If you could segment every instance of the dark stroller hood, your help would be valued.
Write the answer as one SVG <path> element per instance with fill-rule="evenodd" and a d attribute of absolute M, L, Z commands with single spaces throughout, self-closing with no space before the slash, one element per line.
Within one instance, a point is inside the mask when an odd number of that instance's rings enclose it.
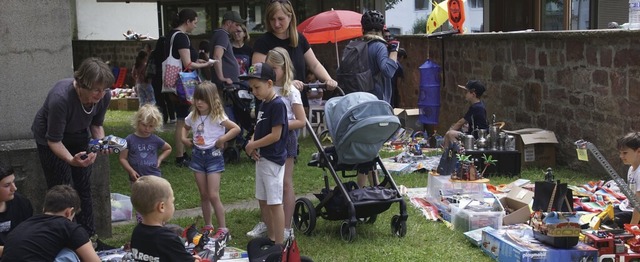
<path fill-rule="evenodd" d="M 354 92 L 341 97 L 334 97 L 327 101 L 325 105 L 325 122 L 334 143 L 338 157 L 338 163 L 347 164 L 357 164 L 367 162 L 373 160 L 377 155 L 382 146 L 397 130 L 400 126 L 400 122 L 397 116 L 393 115 L 393 109 L 387 102 L 379 100 L 376 96 L 365 92 Z"/>

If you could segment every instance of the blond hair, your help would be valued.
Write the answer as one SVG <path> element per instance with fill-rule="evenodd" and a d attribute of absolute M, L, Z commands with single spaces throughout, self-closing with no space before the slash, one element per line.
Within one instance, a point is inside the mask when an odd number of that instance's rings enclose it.
<path fill-rule="evenodd" d="M 167 202 L 173 194 L 173 191 L 170 183 L 165 179 L 157 176 L 150 175 L 146 176 L 143 176 L 138 179 L 132 184 L 131 193 L 131 197 L 130 199 L 135 210 L 144 216 L 153 213 L 158 203 L 163 202 Z"/>
<path fill-rule="evenodd" d="M 202 100 L 208 105 L 209 109 L 209 116 L 211 116 L 211 122 L 217 119 L 221 120 L 224 116 L 224 111 L 222 103 L 219 97 L 216 85 L 210 81 L 204 81 L 196 86 L 193 97 L 194 100 Z M 200 114 L 195 106 L 195 101 L 191 109 L 193 113 L 191 117 L 195 122 Z"/>
<path fill-rule="evenodd" d="M 289 31 L 290 47 L 297 47 L 298 45 L 297 19 L 291 3 L 290 1 L 282 2 L 278 1 L 274 1 L 266 7 L 265 14 L 265 23 L 267 32 L 273 33 L 274 30 L 270 23 L 270 19 L 274 17 L 278 10 L 282 10 L 284 14 L 290 17 L 291 19 L 288 30 Z"/>
<path fill-rule="evenodd" d="M 273 67 L 278 66 L 282 68 L 283 72 L 283 79 L 276 79 L 276 83 L 282 83 L 282 90 L 281 95 L 285 97 L 288 96 L 289 90 L 292 84 L 294 79 L 295 71 L 293 64 L 288 53 L 284 48 L 280 47 L 276 47 L 268 51 L 266 58 L 266 63 Z"/>
<path fill-rule="evenodd" d="M 139 124 L 146 124 L 155 126 L 156 131 L 162 130 L 163 121 L 162 120 L 162 115 L 156 105 L 148 104 L 144 104 L 139 108 L 137 112 L 133 115 L 131 124 L 135 128 L 137 128 Z"/>

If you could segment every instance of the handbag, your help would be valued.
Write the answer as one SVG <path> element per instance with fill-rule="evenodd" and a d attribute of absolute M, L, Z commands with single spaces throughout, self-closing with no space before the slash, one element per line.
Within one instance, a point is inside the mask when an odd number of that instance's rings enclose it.
<path fill-rule="evenodd" d="M 175 36 L 180 32 L 177 32 L 172 35 L 170 42 L 169 56 L 162 62 L 162 78 L 163 80 L 162 93 L 176 93 L 176 84 L 179 78 L 179 74 L 182 70 L 182 63 L 180 59 L 177 59 L 172 56 L 173 47 L 173 43 Z"/>
<path fill-rule="evenodd" d="M 197 71 L 189 71 L 185 72 L 179 72 L 179 80 L 176 85 L 176 93 L 180 100 L 187 103 L 187 104 L 191 104 L 193 100 L 193 96 L 195 91 L 196 86 L 201 82 L 199 75 Z"/>
<path fill-rule="evenodd" d="M 300 251 L 298 247 L 297 242 L 295 239 L 290 239 L 285 242 L 285 247 L 282 254 L 282 262 L 301 262 L 301 258 Z"/>

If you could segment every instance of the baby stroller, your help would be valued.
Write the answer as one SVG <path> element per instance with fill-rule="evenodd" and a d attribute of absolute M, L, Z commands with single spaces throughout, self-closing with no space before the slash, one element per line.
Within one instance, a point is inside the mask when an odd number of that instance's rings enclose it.
<path fill-rule="evenodd" d="M 392 231 L 396 236 L 403 237 L 406 233 L 406 221 L 408 216 L 406 212 L 406 205 L 398 190 L 397 185 L 383 164 L 378 154 L 384 142 L 394 135 L 400 126 L 400 121 L 393 113 L 392 107 L 386 102 L 369 93 L 361 92 L 355 92 L 328 100 L 325 105 L 325 123 L 332 141 L 332 146 L 324 147 L 308 121 L 306 127 L 310 132 L 318 151 L 309 162 L 309 166 L 316 166 L 323 169 L 325 186 L 320 193 L 314 195 L 321 201 L 315 207 L 308 198 L 300 198 L 296 200 L 293 220 L 297 230 L 308 235 L 312 233 L 315 227 L 317 216 L 329 220 L 343 220 L 340 231 L 342 240 L 350 242 L 356 237 L 355 227 L 358 222 L 374 223 L 377 215 L 389 209 L 392 204 L 398 202 L 400 207 L 399 215 L 394 215 L 391 222 Z M 383 181 L 378 184 L 376 178 L 373 187 L 358 188 L 357 184 L 352 181 L 343 183 L 337 174 L 339 170 L 344 178 L 357 176 L 355 171 L 367 167 L 369 171 L 375 169 L 376 164 L 380 166 L 384 177 Z M 336 184 L 335 188 L 330 187 L 327 169 Z M 348 175 L 346 171 L 354 171 Z"/>
<path fill-rule="evenodd" d="M 241 128 L 241 132 L 236 139 L 233 146 L 228 146 L 223 153 L 224 158 L 226 163 L 235 161 L 240 158 L 240 153 L 253 134 L 255 125 L 255 118 L 251 115 L 255 107 L 255 98 L 246 82 L 235 82 L 231 85 L 225 85 L 223 92 L 223 99 L 225 102 L 225 112 L 231 120 L 235 122 Z"/>

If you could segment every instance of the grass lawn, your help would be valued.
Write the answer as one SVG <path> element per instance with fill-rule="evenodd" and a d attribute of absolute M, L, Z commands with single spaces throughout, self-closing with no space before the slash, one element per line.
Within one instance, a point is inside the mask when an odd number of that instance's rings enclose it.
<path fill-rule="evenodd" d="M 398 205 L 394 203 L 389 210 L 380 214 L 374 224 L 364 224 L 356 227 L 357 238 L 349 244 L 342 241 L 339 232 L 341 221 L 329 221 L 319 218 L 313 235 L 295 234 L 302 253 L 318 261 L 353 261 L 357 260 L 374 261 L 492 261 L 481 250 L 468 242 L 460 232 L 450 230 L 444 223 L 427 221 L 417 209 L 413 208 L 407 199 L 408 220 L 406 236 L 402 238 L 394 237 L 391 233 L 390 221 L 392 216 L 398 213 Z M 228 164 L 222 178 L 220 195 L 224 203 L 231 203 L 242 200 L 250 200 L 254 198 L 254 164 L 244 156 L 238 163 Z M 176 209 L 183 209 L 200 207 L 199 196 L 192 172 L 187 168 L 179 168 L 174 165 L 173 154 L 162 167 L 163 176 L 172 183 L 176 200 Z M 300 154 L 294 173 L 295 190 L 297 194 L 317 193 L 323 188 L 322 169 L 307 166 L 310 156 L 316 149 L 310 137 L 301 139 Z M 255 210 L 235 210 L 226 214 L 227 225 L 232 232 L 233 239 L 229 245 L 244 249 L 249 240 L 245 235 L 259 219 L 259 211 Z M 133 112 L 118 111 L 108 111 L 105 126 L 105 133 L 124 137 L 134 131 L 129 122 Z M 110 182 L 111 192 L 115 192 L 130 195 L 128 176 L 117 160 L 117 155 L 111 155 L 110 160 L 111 167 Z M 554 171 L 555 178 L 570 184 L 580 185 L 590 180 L 609 179 L 604 177 L 597 177 L 557 167 Z M 427 173 L 413 173 L 394 177 L 397 184 L 409 187 L 427 187 Z M 133 225 L 113 227 L 113 237 L 105 240 L 109 244 L 119 246 L 129 240 Z M 521 177 L 534 181 L 543 180 L 544 173 L 543 169 L 522 170 Z M 517 178 L 505 177 L 491 177 L 491 184 L 497 185 L 509 183 Z M 169 222 L 185 226 L 194 223 L 195 218 L 177 218 Z M 156 133 L 168 142 L 173 144 L 173 130 Z"/>

